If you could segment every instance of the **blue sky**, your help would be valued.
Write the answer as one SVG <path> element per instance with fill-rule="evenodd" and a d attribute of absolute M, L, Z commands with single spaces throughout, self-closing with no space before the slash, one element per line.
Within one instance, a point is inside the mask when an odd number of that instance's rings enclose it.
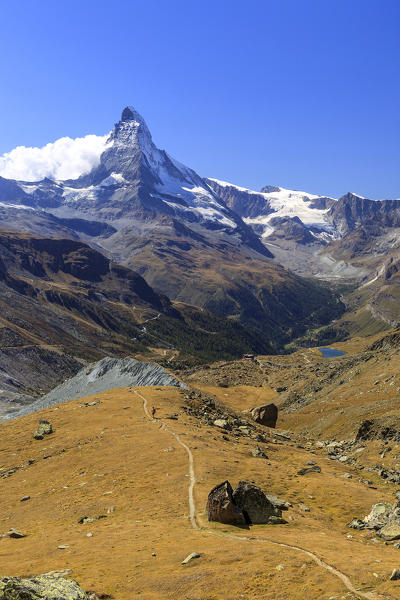
<path fill-rule="evenodd" d="M 268 183 L 337 197 L 350 190 L 372 198 L 400 197 L 400 46 L 398 42 L 400 25 L 400 2 L 396 0 L 240 0 L 165 1 L 85 0 L 3 0 L 0 7 L 2 34 L 0 38 L 0 155 L 18 145 L 41 146 L 63 136 L 77 137 L 91 133 L 102 135 L 110 130 L 125 105 L 132 104 L 145 117 L 157 145 L 204 176 L 211 176 L 256 189 Z"/>

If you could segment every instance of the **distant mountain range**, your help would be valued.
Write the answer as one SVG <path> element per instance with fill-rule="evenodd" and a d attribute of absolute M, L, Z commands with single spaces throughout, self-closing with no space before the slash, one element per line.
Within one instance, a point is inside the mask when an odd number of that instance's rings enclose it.
<path fill-rule="evenodd" d="M 355 319 L 346 314 L 346 326 L 339 320 L 341 335 L 365 328 L 365 319 L 373 321 L 373 328 L 383 328 L 398 321 L 397 300 L 386 302 L 387 295 L 378 294 L 376 288 L 383 274 L 400 260 L 400 200 L 374 201 L 349 193 L 338 199 L 268 185 L 258 192 L 214 179 L 205 179 L 155 146 L 144 119 L 132 107 L 126 107 L 111 133 L 98 165 L 76 180 L 27 182 L 0 178 L 0 219 L 2 228 L 48 238 L 61 238 L 84 242 L 103 255 L 141 275 L 151 287 L 172 300 L 199 307 L 223 318 L 232 318 L 261 333 L 267 343 L 277 348 L 313 329 L 328 325 L 334 319 L 339 319 L 344 310 L 337 293 L 325 283 L 346 284 L 363 291 L 349 298 L 351 306 L 364 315 Z M 392 283 L 389 294 L 397 297 L 397 287 Z"/>
<path fill-rule="evenodd" d="M 156 147 L 144 120 L 133 108 L 127 107 L 113 129 L 99 163 L 91 172 L 75 180 L 28 182 L 0 179 L 0 217 L 3 228 L 49 237 L 66 238 L 84 241 L 103 254 L 139 273 L 154 288 L 171 299 L 204 308 L 222 317 L 232 317 L 261 332 L 274 347 L 279 347 L 311 326 L 324 325 L 343 311 L 343 307 L 335 294 L 319 282 L 302 279 L 276 262 L 271 252 L 254 229 L 213 187 L 209 182 Z"/>

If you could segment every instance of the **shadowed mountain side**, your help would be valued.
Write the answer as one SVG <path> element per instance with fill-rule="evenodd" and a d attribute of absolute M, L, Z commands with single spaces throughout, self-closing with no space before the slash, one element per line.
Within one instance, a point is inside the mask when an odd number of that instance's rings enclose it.
<path fill-rule="evenodd" d="M 173 299 L 197 305 L 220 316 L 234 316 L 244 324 L 258 330 L 277 348 L 302 333 L 310 326 L 321 326 L 340 316 L 344 310 L 344 306 L 336 295 L 324 284 L 297 276 L 251 250 L 244 250 L 225 242 L 211 246 L 205 240 L 187 232 L 181 233 L 165 224 L 149 231 L 146 241 L 136 238 L 132 245 L 136 247 L 134 256 L 125 262 L 144 276 L 149 283 Z M 112 236 L 114 248 L 118 248 L 118 233 Z"/>
<path fill-rule="evenodd" d="M 159 352 L 158 357 L 180 353 L 181 360 L 212 360 L 217 358 L 239 356 L 245 352 L 256 352 L 272 350 L 268 343 L 239 323 L 212 315 L 195 307 L 173 305 L 167 297 L 154 291 L 138 273 L 113 262 L 83 243 L 72 240 L 42 238 L 0 230 L 0 383 L 3 391 L 0 395 L 0 411 L 4 408 L 2 401 L 29 402 L 81 368 L 82 360 L 94 360 L 107 356 L 122 356 L 139 352 L 147 358 L 155 357 L 149 346 Z"/>

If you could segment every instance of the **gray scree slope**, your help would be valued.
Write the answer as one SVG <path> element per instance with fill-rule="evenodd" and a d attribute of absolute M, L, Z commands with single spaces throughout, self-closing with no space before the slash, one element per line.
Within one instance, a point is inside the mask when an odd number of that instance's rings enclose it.
<path fill-rule="evenodd" d="M 106 391 L 110 389 L 133 386 L 172 386 L 185 388 L 186 386 L 171 375 L 161 366 L 152 362 L 140 362 L 132 358 L 117 359 L 106 357 L 96 363 L 85 367 L 72 378 L 59 385 L 46 395 L 12 415 L 8 416 L 7 420 L 38 411 L 42 409 L 74 399 L 81 398 Z"/>

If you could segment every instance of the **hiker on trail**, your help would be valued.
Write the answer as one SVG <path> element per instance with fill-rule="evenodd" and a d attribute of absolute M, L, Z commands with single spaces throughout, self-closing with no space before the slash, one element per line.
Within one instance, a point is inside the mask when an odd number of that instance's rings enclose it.
<path fill-rule="evenodd" d="M 152 416 L 154 420 L 155 417 L 156 409 L 153 405 L 152 410 Z"/>

